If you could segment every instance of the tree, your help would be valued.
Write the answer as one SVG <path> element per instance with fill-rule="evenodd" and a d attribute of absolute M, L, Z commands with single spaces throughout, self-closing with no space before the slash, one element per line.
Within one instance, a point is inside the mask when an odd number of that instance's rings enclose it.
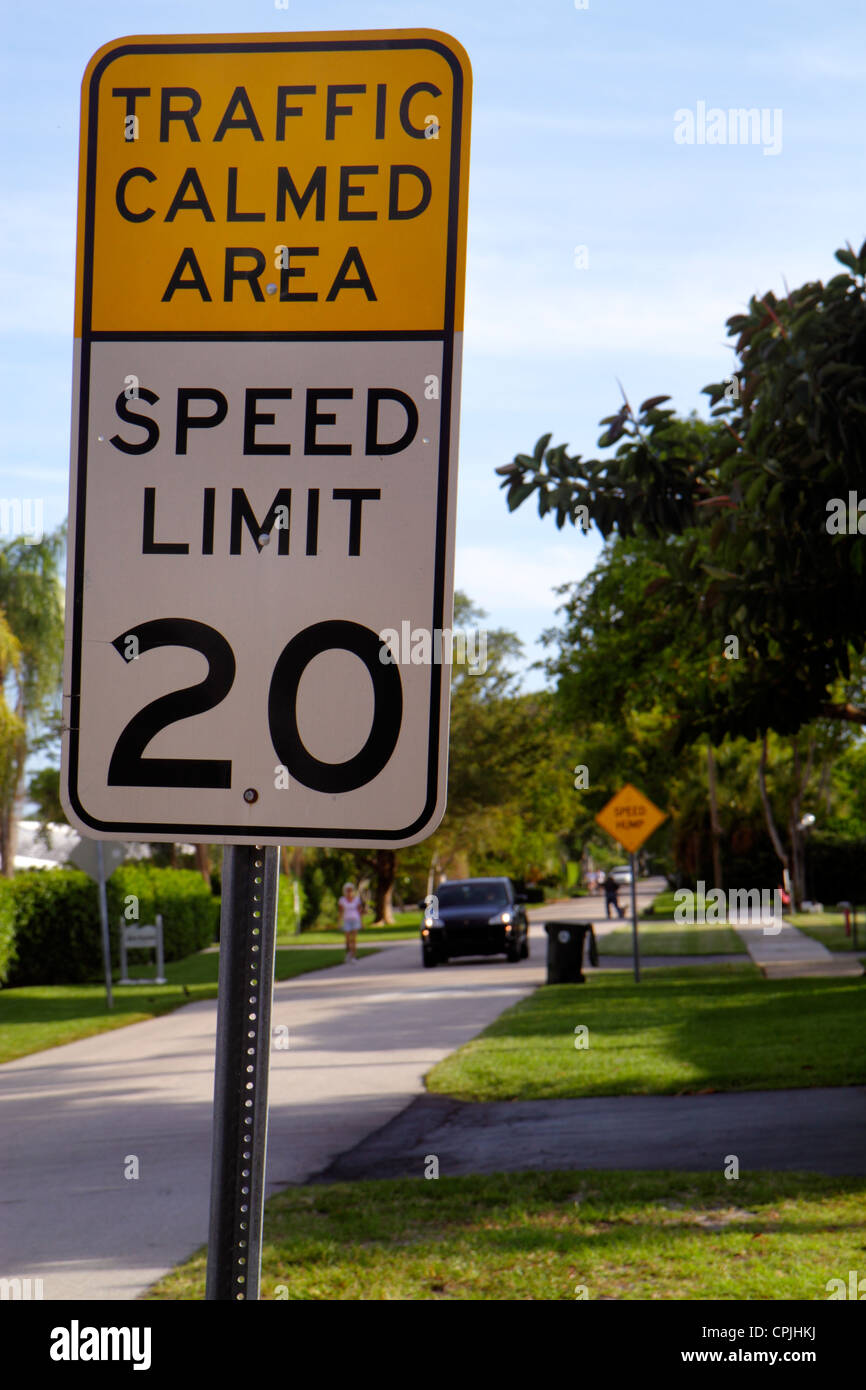
<path fill-rule="evenodd" d="M 512 666 L 523 650 L 518 637 L 507 629 L 482 629 L 486 642 L 486 662 L 452 667 L 447 811 L 439 828 L 420 846 L 400 851 L 400 868 L 410 868 L 417 882 L 423 854 L 427 891 L 432 891 L 442 874 L 457 878 L 472 873 L 505 873 L 535 878 L 558 867 L 558 848 L 562 833 L 568 833 L 574 813 L 572 781 L 573 741 L 553 717 L 550 696 L 544 693 L 520 693 L 520 679 Z M 455 595 L 454 628 L 482 627 L 486 614 L 460 592 Z"/>
<path fill-rule="evenodd" d="M 821 808 L 823 822 L 833 829 L 853 827 L 855 833 L 866 839 L 866 740 L 861 739 L 851 743 L 832 763 L 831 776 L 823 775 L 816 793 L 816 802 Z"/>
<path fill-rule="evenodd" d="M 759 766 L 759 782 L 762 803 L 773 847 L 789 879 L 794 902 L 799 905 L 805 897 L 805 834 L 801 819 L 812 803 L 817 804 L 822 786 L 828 786 L 831 768 L 847 745 L 853 742 L 853 731 L 836 721 L 818 719 L 789 738 L 772 740 L 767 733 L 762 737 Z M 776 804 L 773 804 L 772 787 L 768 787 L 768 769 L 776 788 Z M 776 756 L 771 764 L 769 756 L 773 740 L 776 744 Z"/>
<path fill-rule="evenodd" d="M 324 847 L 309 847 L 304 849 L 302 862 L 297 857 L 295 863 L 301 863 L 300 875 L 305 898 L 305 906 L 302 926 L 307 927 L 314 925 L 321 917 L 329 924 L 336 924 L 338 917 L 337 903 L 342 892 L 342 884 L 347 881 L 355 882 L 360 889 L 363 885 L 364 870 L 358 867 L 366 858 L 366 852 Z"/>
<path fill-rule="evenodd" d="M 671 567 L 670 545 L 645 535 L 609 540 L 598 566 L 580 583 L 563 586 L 562 623 L 542 637 L 551 652 L 545 667 L 556 683 L 557 699 L 564 718 L 576 727 L 596 726 L 596 741 L 586 750 L 596 778 L 613 790 L 622 779 L 637 780 L 655 801 L 660 796 L 677 814 L 672 846 L 678 871 L 690 874 L 708 834 L 715 886 L 723 887 L 722 846 L 738 824 L 762 815 L 782 868 L 791 874 L 797 898 L 802 896 L 802 832 L 799 827 L 806 789 L 812 794 L 816 775 L 825 780 L 830 763 L 851 736 L 851 727 L 832 720 L 814 721 L 787 739 L 775 739 L 769 751 L 777 794 L 756 800 L 756 788 L 766 787 L 767 756 L 756 743 L 749 758 L 752 793 L 747 793 L 740 778 L 735 817 L 725 783 L 731 762 L 728 751 L 701 737 L 697 759 L 688 751 L 696 729 L 721 699 L 737 663 L 724 652 L 721 638 L 708 650 L 696 612 L 672 601 L 672 587 L 657 584 L 659 574 Z M 862 682 L 861 673 L 852 666 L 852 681 Z M 642 724 L 650 739 L 636 738 Z M 717 788 L 721 768 L 722 796 Z"/>
<path fill-rule="evenodd" d="M 677 753 L 688 739 L 685 735 L 728 675 L 721 649 L 706 655 L 697 618 L 671 603 L 659 577 L 668 574 L 672 562 L 666 546 L 646 536 L 609 540 L 599 564 L 582 583 L 563 586 L 562 625 L 543 634 L 543 642 L 557 651 L 547 662 L 548 674 L 556 681 L 557 697 L 564 714 L 572 723 L 611 722 L 632 735 L 628 759 L 623 758 L 612 780 L 619 783 L 639 777 L 634 748 L 635 710 L 653 716 L 663 768 L 646 768 L 645 778 L 655 783 L 660 771 L 662 795 L 668 796 L 672 770 L 677 768 Z M 716 787 L 716 762 L 712 742 L 704 740 L 702 787 L 708 810 L 715 887 L 722 887 L 721 840 Z M 644 789 L 655 799 L 656 794 L 644 781 Z"/>
<path fill-rule="evenodd" d="M 11 684 L 10 674 L 17 672 L 20 664 L 20 644 L 0 610 L 0 808 L 14 800 L 18 771 L 18 761 L 20 744 L 25 735 L 25 726 L 23 720 L 10 706 L 6 695 L 7 683 Z"/>
<path fill-rule="evenodd" d="M 503 855 L 505 843 L 513 838 L 516 792 L 523 774 L 545 750 L 545 732 L 535 724 L 533 703 L 519 694 L 520 679 L 510 664 L 521 656 L 522 645 L 516 635 L 504 629 L 486 629 L 486 668 L 473 671 L 459 664 L 452 667 L 447 811 L 441 825 L 429 843 L 441 869 L 453 876 L 466 876 L 472 863 L 479 865 Z M 455 596 L 455 627 L 481 626 L 487 614 L 459 591 Z"/>
<path fill-rule="evenodd" d="M 14 654 L 0 642 L 0 682 L 7 693 L 16 723 L 13 727 L 7 720 L 0 736 L 4 741 L 3 762 L 5 773 L 0 790 L 0 873 L 10 877 L 13 873 L 17 835 L 17 806 L 21 795 L 28 745 L 42 724 L 55 711 L 59 695 L 63 637 L 63 611 L 59 567 L 64 541 L 62 529 L 34 544 L 20 537 L 0 544 L 0 609 L 16 645 Z"/>
<path fill-rule="evenodd" d="M 866 462 L 866 243 L 857 256 L 850 248 L 835 253 L 847 271 L 824 283 L 809 283 L 779 299 L 771 293 L 750 300 L 747 312 L 727 320 L 738 362 L 726 380 L 706 386 L 715 417 L 711 423 L 678 420 L 663 395 L 647 399 L 636 413 L 626 399 L 617 414 L 606 417 L 599 447 L 617 451 L 603 460 L 568 456 L 565 444 L 549 449 L 551 435 L 541 437 L 532 456 L 521 454 L 500 470 L 511 511 L 537 492 L 539 515 L 554 514 L 558 527 L 591 519 L 605 537 L 643 535 L 670 544 L 670 561 L 656 579 L 689 623 L 695 618 L 708 642 L 730 634 L 739 641 L 739 664 L 688 733 L 718 741 L 727 733 L 756 737 L 769 728 L 788 735 L 818 716 L 866 724 L 866 706 L 853 698 L 851 657 L 866 649 L 866 541 L 866 499 L 861 514 L 856 493 Z M 854 492 L 853 529 L 837 530 L 841 505 Z"/>
<path fill-rule="evenodd" d="M 394 922 L 392 901 L 393 891 L 396 875 L 396 851 L 392 849 L 376 851 L 376 868 L 374 914 L 375 924 L 390 925 Z"/>
<path fill-rule="evenodd" d="M 31 777 L 27 789 L 27 794 L 35 806 L 37 819 L 40 825 L 40 836 L 47 847 L 51 847 L 49 826 L 53 824 L 68 824 L 60 799 L 60 770 L 51 766 L 41 768 Z"/>
<path fill-rule="evenodd" d="M 210 844 L 204 843 L 196 843 L 194 847 L 194 856 L 197 868 L 205 882 L 209 887 L 211 882 L 211 848 Z"/>

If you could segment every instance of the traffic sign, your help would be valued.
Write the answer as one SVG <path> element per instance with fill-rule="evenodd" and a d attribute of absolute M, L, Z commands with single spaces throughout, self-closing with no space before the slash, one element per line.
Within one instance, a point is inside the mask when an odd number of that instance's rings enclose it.
<path fill-rule="evenodd" d="M 450 671 L 434 658 L 447 646 L 452 620 L 454 523 L 471 78 L 467 57 L 456 40 L 432 30 L 126 38 L 103 47 L 91 61 L 83 83 L 76 308 L 75 408 L 70 506 L 63 803 L 71 822 L 87 836 L 120 839 L 394 847 L 426 838 L 444 813 Z M 381 633 L 412 632 L 412 652 L 397 657 Z"/>
<path fill-rule="evenodd" d="M 108 876 L 124 861 L 127 851 L 127 845 L 120 843 L 103 842 L 101 858 L 98 844 L 94 839 L 82 838 L 69 853 L 68 860 L 77 868 L 87 874 L 93 880 L 99 882 L 102 870 Z"/>
<path fill-rule="evenodd" d="M 630 784 L 626 784 L 605 806 L 595 817 L 596 822 L 631 853 L 637 851 L 667 816 L 645 796 Z"/>

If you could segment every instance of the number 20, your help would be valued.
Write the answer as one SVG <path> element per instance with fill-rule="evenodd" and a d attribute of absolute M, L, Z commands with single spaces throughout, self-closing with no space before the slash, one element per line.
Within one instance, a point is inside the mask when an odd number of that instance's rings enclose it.
<path fill-rule="evenodd" d="M 399 737 L 403 707 L 402 685 L 396 664 L 383 664 L 379 658 L 381 638 L 370 629 L 348 620 L 328 620 L 306 627 L 286 644 L 275 663 L 268 694 L 268 725 L 277 758 L 297 781 L 314 790 L 333 794 L 354 790 L 375 779 L 389 761 Z M 176 721 L 209 711 L 223 701 L 232 687 L 236 671 L 235 654 L 225 637 L 212 627 L 192 619 L 168 618 L 146 622 L 123 632 L 111 643 L 125 660 L 130 636 L 138 655 L 163 646 L 182 646 L 200 652 L 208 662 L 208 673 L 202 682 L 161 696 L 143 708 L 127 723 L 116 743 L 109 765 L 108 785 L 121 786 L 230 789 L 232 772 L 231 760 L 180 758 L 144 758 L 143 751 L 157 733 Z M 374 694 L 374 714 L 368 738 L 358 754 L 341 763 L 323 762 L 308 752 L 301 738 L 297 720 L 297 696 L 302 675 L 315 656 L 334 648 L 347 650 L 361 659 L 371 676 Z"/>

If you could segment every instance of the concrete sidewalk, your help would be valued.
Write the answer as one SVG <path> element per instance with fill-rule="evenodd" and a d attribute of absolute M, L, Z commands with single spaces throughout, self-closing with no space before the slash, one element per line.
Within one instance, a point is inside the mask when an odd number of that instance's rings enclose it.
<path fill-rule="evenodd" d="M 758 924 L 759 918 L 753 920 L 729 921 L 729 925 L 740 937 L 753 961 L 768 979 L 804 977 L 859 976 L 863 974 L 863 966 L 858 957 L 849 953 L 830 952 L 823 944 L 785 921 L 778 930 L 775 925 L 769 930 Z"/>

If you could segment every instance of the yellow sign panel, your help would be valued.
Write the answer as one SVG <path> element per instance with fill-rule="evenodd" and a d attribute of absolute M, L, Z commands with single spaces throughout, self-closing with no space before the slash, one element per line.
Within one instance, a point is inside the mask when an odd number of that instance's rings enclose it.
<path fill-rule="evenodd" d="M 187 332 L 460 332 L 465 241 L 470 63 L 452 37 L 426 29 L 277 35 L 135 37 L 112 41 L 93 56 L 83 82 L 76 334 Z"/>
<path fill-rule="evenodd" d="M 596 822 L 631 853 L 640 848 L 653 832 L 667 817 L 657 806 L 628 783 L 606 805 L 595 817 Z"/>

